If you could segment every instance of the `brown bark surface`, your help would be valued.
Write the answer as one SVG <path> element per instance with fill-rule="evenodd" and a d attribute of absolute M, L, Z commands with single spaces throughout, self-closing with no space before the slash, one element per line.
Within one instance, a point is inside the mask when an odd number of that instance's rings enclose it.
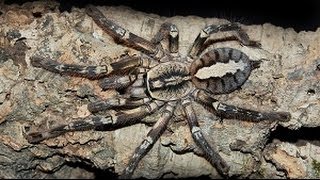
<path fill-rule="evenodd" d="M 0 4 L 0 178 L 94 178 L 93 169 L 103 170 L 114 169 L 115 173 L 120 173 L 125 166 L 135 149 L 141 142 L 151 127 L 144 124 L 140 124 L 112 131 L 92 131 L 68 133 L 62 136 L 44 141 L 35 145 L 28 143 L 24 137 L 25 131 L 52 127 L 57 124 L 68 123 L 74 118 L 88 116 L 87 103 L 114 96 L 117 92 L 110 90 L 102 92 L 97 82 L 82 78 L 63 76 L 30 66 L 30 57 L 37 54 L 53 58 L 60 62 L 86 65 L 110 63 L 125 54 L 138 54 L 139 52 L 116 43 L 85 14 L 84 9 L 73 8 L 70 12 L 59 12 L 57 2 L 29 2 L 21 6 Z M 296 131 L 303 127 L 318 127 L 320 110 L 320 28 L 315 32 L 295 32 L 292 28 L 286 29 L 268 24 L 243 26 L 252 40 L 261 42 L 261 48 L 244 47 L 234 40 L 209 46 L 209 48 L 220 47 L 231 47 L 243 51 L 253 60 L 263 59 L 261 67 L 253 72 L 241 89 L 229 94 L 217 96 L 219 100 L 240 107 L 264 111 L 289 111 L 293 118 L 287 123 L 268 122 L 254 123 L 235 120 L 224 120 L 222 124 L 219 118 L 210 113 L 198 104 L 194 104 L 201 127 L 209 143 L 217 150 L 230 166 L 229 176 L 271 178 L 317 178 L 320 174 L 320 149 L 318 141 L 303 141 L 303 143 L 274 141 L 266 145 L 270 132 L 280 125 Z M 176 113 L 172 124 L 148 154 L 143 158 L 135 172 L 134 177 L 156 178 L 161 177 L 195 177 L 203 175 L 214 178 L 218 176 L 216 170 L 203 158 L 193 153 L 196 149 L 187 125 L 182 116 Z M 167 18 L 135 11 L 125 7 L 98 7 L 106 16 L 128 30 L 149 40 L 155 35 L 163 22 L 171 22 L 176 24 L 180 32 L 179 47 L 180 53 L 184 55 L 202 28 L 210 24 L 221 24 L 228 21 L 221 19 L 208 19 L 192 16 Z M 221 33 L 211 36 L 212 39 L 232 35 L 229 33 Z M 151 121 L 160 117 L 157 113 L 146 118 Z M 75 164 L 83 164 L 77 168 Z"/>

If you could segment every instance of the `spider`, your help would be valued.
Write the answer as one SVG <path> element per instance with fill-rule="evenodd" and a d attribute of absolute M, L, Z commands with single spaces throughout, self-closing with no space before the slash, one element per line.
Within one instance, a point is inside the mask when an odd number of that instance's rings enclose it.
<path fill-rule="evenodd" d="M 135 150 L 120 178 L 131 178 L 139 162 L 149 151 L 165 130 L 177 107 L 182 107 L 184 115 L 195 143 L 203 152 L 205 157 L 217 170 L 223 176 L 228 177 L 229 166 L 216 150 L 209 145 L 203 134 L 193 107 L 194 102 L 199 103 L 211 112 L 222 118 L 244 120 L 258 122 L 265 120 L 274 121 L 288 121 L 292 116 L 287 112 L 260 112 L 225 104 L 215 99 L 214 95 L 230 93 L 238 89 L 246 82 L 252 70 L 259 68 L 261 60 L 252 60 L 244 53 L 236 49 L 226 47 L 207 50 L 205 43 L 210 35 L 214 33 L 232 31 L 236 33 L 236 40 L 245 46 L 258 45 L 254 41 L 250 41 L 248 36 L 238 23 L 228 23 L 220 25 L 210 25 L 202 29 L 190 48 L 186 56 L 181 56 L 178 50 L 179 44 L 179 31 L 175 25 L 167 22 L 161 25 L 160 29 L 153 39 L 149 41 L 126 30 L 107 18 L 95 7 L 90 5 L 86 7 L 86 13 L 92 18 L 94 22 L 117 42 L 141 52 L 140 56 L 127 56 L 119 58 L 115 63 L 97 66 L 83 66 L 72 64 L 63 64 L 53 60 L 36 55 L 30 58 L 33 66 L 64 75 L 78 76 L 100 81 L 101 90 L 113 89 L 125 92 L 112 98 L 89 103 L 87 108 L 93 114 L 80 120 L 76 120 L 68 124 L 61 125 L 45 130 L 28 133 L 26 137 L 30 143 L 38 143 L 43 140 L 59 136 L 67 132 L 106 128 L 113 129 L 120 128 L 138 123 L 143 123 L 142 119 L 147 116 L 159 111 L 161 115 L 139 146 Z M 223 70 L 223 74 L 217 74 L 218 66 Z M 95 114 L 100 111 L 108 111 L 104 115 Z M 107 110 L 118 110 L 113 114 Z"/>

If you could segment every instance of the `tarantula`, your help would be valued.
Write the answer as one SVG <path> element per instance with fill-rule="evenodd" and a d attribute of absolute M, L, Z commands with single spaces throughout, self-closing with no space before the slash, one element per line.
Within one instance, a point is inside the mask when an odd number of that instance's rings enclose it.
<path fill-rule="evenodd" d="M 124 93 L 112 98 L 90 103 L 87 109 L 94 114 L 80 120 L 75 120 L 69 124 L 61 125 L 47 130 L 28 133 L 26 137 L 30 143 L 37 143 L 43 140 L 61 135 L 67 132 L 106 128 L 114 129 L 141 123 L 143 118 L 160 110 L 161 116 L 150 130 L 141 144 L 135 151 L 127 166 L 122 173 L 122 178 L 130 178 L 139 162 L 148 152 L 166 129 L 169 122 L 177 106 L 181 106 L 191 132 L 194 141 L 203 152 L 205 157 L 217 170 L 223 176 L 228 176 L 229 166 L 216 150 L 209 145 L 202 132 L 193 108 L 193 102 L 197 102 L 218 116 L 224 118 L 245 120 L 257 122 L 265 120 L 276 121 L 290 121 L 290 112 L 260 112 L 241 108 L 219 102 L 213 95 L 229 93 L 237 89 L 245 83 L 252 70 L 259 67 L 260 60 L 253 61 L 244 53 L 236 49 L 226 47 L 206 50 L 205 43 L 208 37 L 214 33 L 232 31 L 236 33 L 236 39 L 244 45 L 258 45 L 254 41 L 250 41 L 248 36 L 238 23 L 228 23 L 220 25 L 209 25 L 200 32 L 185 57 L 181 56 L 178 51 L 179 32 L 176 26 L 170 23 L 162 24 L 159 31 L 151 41 L 142 38 L 121 27 L 107 18 L 95 6 L 87 6 L 86 12 L 100 28 L 101 28 L 117 42 L 140 51 L 141 56 L 128 56 L 120 58 L 114 63 L 97 66 L 83 66 L 72 64 L 63 64 L 50 59 L 39 56 L 31 56 L 31 64 L 36 67 L 42 68 L 55 73 L 83 77 L 95 80 L 100 78 L 100 85 L 103 90 L 109 89 L 124 90 Z M 98 115 L 93 113 L 112 109 L 116 110 L 121 107 L 116 113 L 108 113 L 104 115 Z M 223 74 L 218 74 L 215 68 L 223 68 Z"/>

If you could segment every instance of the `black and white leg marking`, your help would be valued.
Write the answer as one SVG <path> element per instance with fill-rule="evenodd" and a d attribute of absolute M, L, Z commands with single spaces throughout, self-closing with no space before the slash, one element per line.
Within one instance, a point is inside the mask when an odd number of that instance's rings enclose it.
<path fill-rule="evenodd" d="M 108 114 L 104 116 L 91 116 L 84 118 L 79 118 L 68 124 L 60 125 L 51 129 L 44 131 L 40 131 L 27 134 L 27 136 L 26 137 L 29 143 L 37 143 L 46 139 L 53 138 L 64 134 L 68 132 L 79 131 L 83 131 L 97 128 L 101 128 L 102 126 L 106 126 L 110 125 L 114 123 L 114 117 L 113 117 L 109 114 Z"/>
<path fill-rule="evenodd" d="M 117 120 L 121 119 L 121 121 L 116 121 L 118 122 L 114 125 L 117 127 L 121 127 L 124 126 L 131 125 L 131 121 L 132 122 L 138 121 L 141 122 L 141 119 L 155 112 L 161 108 L 164 104 L 165 103 L 163 101 L 155 100 L 149 102 L 148 102 L 143 105 L 136 108 L 120 111 L 115 114 L 115 115 L 117 118 Z"/>
<path fill-rule="evenodd" d="M 39 56 L 34 56 L 30 58 L 32 66 L 45 69 L 52 72 L 64 75 L 83 77 L 90 79 L 99 79 L 108 75 L 113 72 L 137 67 L 148 68 L 156 66 L 158 62 L 148 58 L 132 57 L 127 57 L 121 58 L 116 62 L 109 64 L 97 66 L 84 66 L 73 64 L 65 64 L 46 58 Z"/>
<path fill-rule="evenodd" d="M 225 176 L 228 174 L 229 168 L 228 164 L 227 164 L 219 154 L 219 153 L 214 150 L 209 144 L 204 137 L 202 132 L 199 126 L 198 121 L 196 117 L 195 112 L 193 109 L 190 99 L 186 99 L 182 101 L 182 104 L 184 112 L 187 117 L 188 124 L 190 128 L 190 130 L 192 134 L 193 139 L 198 146 L 202 149 L 205 154 L 206 159 L 214 166 L 221 175 Z"/>
<path fill-rule="evenodd" d="M 123 70 L 130 69 L 130 70 L 126 75 L 125 73 L 118 76 L 118 72 L 102 79 L 99 82 L 100 87 L 104 90 L 111 89 L 122 89 L 127 87 L 136 81 L 136 80 L 140 82 L 142 80 L 143 82 L 143 74 L 146 74 L 147 70 L 159 64 L 159 62 L 153 60 L 148 58 L 134 59 L 130 62 L 130 58 L 128 59 L 121 59 L 117 62 L 111 64 L 111 65 L 114 69 Z"/>
<path fill-rule="evenodd" d="M 138 50 L 140 50 L 158 59 L 160 59 L 163 55 L 163 53 L 161 49 L 160 49 L 154 44 L 149 41 L 145 40 L 145 39 L 134 34 L 123 28 L 105 17 L 100 10 L 99 10 L 95 7 L 91 5 L 88 5 L 86 9 L 86 13 L 90 16 L 97 25 L 111 36 L 116 41 L 122 42 L 128 46 L 132 47 Z"/>
<path fill-rule="evenodd" d="M 60 125 L 46 131 L 41 131 L 28 134 L 26 138 L 31 143 L 37 143 L 43 140 L 59 136 L 68 132 L 79 131 L 83 131 L 93 129 L 109 129 L 107 128 L 113 129 L 122 127 L 127 126 L 141 122 L 141 119 L 153 113 L 163 106 L 165 102 L 154 100 L 134 109 L 123 111 L 118 112 L 115 114 L 108 114 L 104 116 L 91 116 L 84 118 L 79 118 L 68 124 Z"/>
<path fill-rule="evenodd" d="M 105 100 L 98 101 L 88 104 L 88 110 L 93 113 L 110 109 L 117 107 L 128 108 L 132 108 L 140 106 L 145 104 L 146 103 L 151 101 L 151 98 L 133 99 L 121 97 L 114 97 L 116 98 L 112 98 Z"/>
<path fill-rule="evenodd" d="M 194 59 L 201 53 L 202 46 L 203 46 L 205 42 L 211 34 L 221 32 L 231 31 L 235 31 L 237 34 L 237 36 L 236 36 L 241 43 L 245 45 L 250 45 L 250 41 L 248 36 L 241 28 L 239 24 L 235 23 L 228 23 L 230 24 L 214 25 L 210 25 L 204 28 L 199 34 L 193 44 L 189 52 L 189 56 Z"/>
<path fill-rule="evenodd" d="M 176 103 L 167 103 L 162 113 L 160 118 L 154 125 L 140 145 L 135 151 L 127 166 L 120 177 L 122 179 L 127 179 L 131 177 L 135 169 L 140 161 L 150 150 L 153 146 L 154 144 L 165 130 L 169 121 L 171 118 L 176 105 Z"/>
<path fill-rule="evenodd" d="M 122 58 L 121 58 L 115 62 L 110 64 L 111 67 L 115 70 L 121 70 L 136 67 L 147 68 L 151 68 L 159 64 L 159 62 L 154 60 L 150 58 L 144 57 L 127 56 Z"/>
<path fill-rule="evenodd" d="M 194 99 L 205 107 L 213 112 L 217 115 L 223 118 L 231 119 L 235 119 L 258 122 L 264 120 L 275 121 L 289 121 L 291 117 L 290 113 L 286 112 L 260 112 L 252 110 L 241 108 L 231 105 L 224 104 L 213 98 L 204 91 L 202 90 L 195 90 L 192 95 Z"/>
<path fill-rule="evenodd" d="M 74 76 L 84 77 L 90 79 L 98 79 L 105 76 L 109 74 L 113 71 L 113 67 L 112 66 L 108 64 L 99 66 L 84 66 L 72 64 L 63 64 L 53 60 L 39 56 L 34 56 L 29 59 L 32 61 L 30 61 L 33 66 L 36 67 L 42 68 L 52 72 L 60 74 L 64 74 Z"/>
<path fill-rule="evenodd" d="M 178 29 L 174 24 L 168 23 L 163 23 L 161 26 L 159 31 L 152 40 L 151 42 L 155 43 L 156 44 L 160 43 L 160 42 L 164 44 L 163 48 L 167 50 L 171 53 L 177 53 L 178 51 L 179 41 L 179 33 Z"/>
<path fill-rule="evenodd" d="M 250 60 L 248 56 L 242 52 L 236 49 L 230 48 L 216 48 L 209 51 L 205 53 L 199 58 L 193 61 L 190 69 L 193 83 L 195 84 L 197 88 L 209 91 L 213 94 L 222 94 L 231 92 L 239 88 L 247 79 L 249 77 L 252 70 L 258 67 L 261 61 L 254 61 Z"/>
<path fill-rule="evenodd" d="M 253 121 L 257 122 L 265 120 L 274 121 L 289 121 L 291 117 L 290 113 L 286 112 L 260 112 L 252 110 L 241 108 L 231 105 L 224 104 L 217 101 L 212 103 L 212 106 L 220 117 L 230 119 L 237 119 L 242 120 Z"/>
<path fill-rule="evenodd" d="M 133 74 L 129 74 L 131 75 L 116 75 L 104 78 L 99 81 L 99 86 L 100 86 L 102 90 L 112 89 L 116 89 L 116 90 L 125 88 L 127 87 L 134 82 L 137 78 L 137 76 Z"/>
<path fill-rule="evenodd" d="M 144 98 L 148 98 L 148 92 L 146 88 L 145 87 L 145 78 L 143 74 L 139 74 L 137 80 L 126 90 L 126 94 L 127 94 L 132 98 L 137 98 L 141 99 Z"/>
<path fill-rule="evenodd" d="M 179 47 L 179 33 L 178 29 L 175 25 L 171 24 L 170 26 L 169 41 L 169 48 L 171 53 L 178 53 Z"/>

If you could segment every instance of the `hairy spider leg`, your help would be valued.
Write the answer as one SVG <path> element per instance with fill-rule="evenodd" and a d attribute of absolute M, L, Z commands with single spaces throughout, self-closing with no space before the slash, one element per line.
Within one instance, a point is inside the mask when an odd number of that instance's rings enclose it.
<path fill-rule="evenodd" d="M 291 117 L 290 113 L 286 112 L 260 112 L 252 110 L 242 108 L 231 105 L 224 104 L 213 98 L 204 91 L 202 90 L 196 90 L 192 95 L 194 99 L 206 108 L 215 113 L 217 116 L 228 119 L 234 119 L 250 121 L 257 122 L 265 120 L 274 121 L 285 121 L 283 122 L 289 121 Z"/>
<path fill-rule="evenodd" d="M 182 101 L 183 111 L 187 118 L 187 120 L 193 139 L 195 142 L 205 154 L 205 158 L 214 166 L 221 175 L 226 176 L 229 170 L 229 166 L 219 154 L 218 152 L 211 147 L 203 135 L 202 130 L 200 129 L 198 121 L 194 110 L 191 103 L 190 99 L 189 98 Z"/>
<path fill-rule="evenodd" d="M 164 105 L 164 102 L 156 100 L 154 100 L 136 108 L 128 110 L 120 111 L 115 114 L 108 114 L 104 116 L 89 116 L 85 118 L 77 118 L 72 122 L 68 124 L 60 125 L 51 129 L 44 131 L 35 132 L 27 134 L 26 137 L 29 143 L 37 143 L 43 140 L 59 136 L 68 132 L 79 131 L 94 129 L 104 129 L 108 128 L 113 129 L 131 125 L 141 122 L 141 119 L 153 113 L 159 109 Z"/>
<path fill-rule="evenodd" d="M 102 89 L 103 90 L 111 89 L 120 90 L 126 88 L 140 78 L 142 78 L 141 74 L 144 75 L 148 72 L 147 71 L 152 67 L 138 67 L 134 68 L 131 68 L 129 71 L 121 73 L 121 75 L 117 74 L 113 74 L 100 80 L 99 81 L 99 85 Z"/>
<path fill-rule="evenodd" d="M 242 44 L 246 45 L 250 45 L 252 44 L 250 40 L 248 35 L 243 31 L 238 23 L 226 23 L 228 24 L 216 25 L 210 25 L 204 28 L 199 34 L 192 45 L 188 54 L 191 58 L 196 59 L 202 51 L 204 49 L 202 48 L 205 42 L 211 34 L 220 32 L 235 31 L 237 40 L 241 42 Z"/>
<path fill-rule="evenodd" d="M 59 125 L 50 129 L 43 131 L 32 132 L 27 134 L 26 137 L 29 143 L 38 143 L 44 140 L 56 137 L 64 134 L 68 132 L 79 131 L 83 131 L 93 129 L 96 127 L 104 126 L 105 125 L 109 125 L 113 123 L 112 120 L 112 116 L 109 114 L 102 116 L 90 116 L 83 118 L 78 118 L 74 119 L 74 121 L 68 124 L 65 124 Z"/>
<path fill-rule="evenodd" d="M 208 51 L 192 62 L 190 69 L 192 77 L 192 81 L 196 86 L 197 88 L 206 90 L 213 94 L 222 94 L 229 93 L 239 88 L 246 81 L 250 74 L 253 69 L 258 68 L 261 61 L 256 61 L 250 60 L 248 56 L 242 52 L 236 49 L 230 48 L 224 47 L 226 48 L 220 48 L 212 49 Z M 198 77 L 199 70 L 206 68 L 211 68 L 219 64 L 228 67 L 224 72 L 226 74 L 214 74 L 216 73 L 215 69 L 210 73 L 207 72 L 205 73 L 207 77 Z"/>
<path fill-rule="evenodd" d="M 144 75 L 139 73 L 138 78 L 130 87 L 126 89 L 126 93 L 124 94 L 128 94 L 130 98 L 140 99 L 145 98 L 146 98 L 150 97 L 148 91 L 147 91 L 145 82 L 146 80 Z"/>
<path fill-rule="evenodd" d="M 152 128 L 148 133 L 146 137 L 142 142 L 139 147 L 137 147 L 134 153 L 127 166 L 124 170 L 120 177 L 120 179 L 127 179 L 131 178 L 132 175 L 138 164 L 143 157 L 148 153 L 155 143 L 166 129 L 168 123 L 172 116 L 175 109 L 176 103 L 177 102 L 170 102 L 165 105 L 159 120 L 154 124 Z"/>
<path fill-rule="evenodd" d="M 133 48 L 139 51 L 142 51 L 148 55 L 152 56 L 158 60 L 164 55 L 163 51 L 156 46 L 156 45 L 145 39 L 134 34 L 123 28 L 117 24 L 106 18 L 101 11 L 97 8 L 89 4 L 86 8 L 86 12 L 93 20 L 96 24 L 108 34 L 117 42 L 121 42 L 128 46 Z"/>
<path fill-rule="evenodd" d="M 179 47 L 179 33 L 178 28 L 174 24 L 166 22 L 161 25 L 160 29 L 153 39 L 151 41 L 152 43 L 157 44 L 162 43 L 162 45 L 163 49 L 171 53 L 178 53 Z"/>
<path fill-rule="evenodd" d="M 106 100 L 102 100 L 94 102 L 88 104 L 88 110 L 93 113 L 110 109 L 117 107 L 130 108 L 137 107 L 147 103 L 151 101 L 152 100 L 151 98 L 133 99 L 119 96 L 119 97 L 110 98 Z"/>
<path fill-rule="evenodd" d="M 145 90 L 145 83 L 144 76 L 145 72 L 141 73 L 137 75 L 134 75 L 134 79 L 131 75 L 123 76 L 119 76 L 108 78 L 110 77 L 104 78 L 104 79 L 103 83 L 110 82 L 112 83 L 106 84 L 105 84 L 103 89 L 109 89 L 113 88 L 117 89 L 119 87 L 123 88 L 123 87 L 127 88 L 130 84 L 132 86 L 125 91 L 129 92 L 129 96 L 119 96 L 117 97 L 90 103 L 88 106 L 88 110 L 93 113 L 113 108 L 114 107 L 135 107 L 143 104 L 152 100 L 148 97 Z M 115 84 L 118 83 L 120 84 Z"/>
<path fill-rule="evenodd" d="M 67 74 L 65 75 L 84 77 L 90 79 L 98 79 L 107 75 L 111 73 L 113 70 L 112 66 L 108 64 L 107 65 L 95 66 L 84 66 L 73 64 L 66 64 L 60 63 L 51 59 L 42 57 L 40 56 L 34 56 L 29 59 L 31 60 L 31 64 L 35 67 L 42 68 L 55 73 L 62 74 Z"/>
<path fill-rule="evenodd" d="M 38 56 L 34 56 L 30 58 L 32 66 L 45 69 L 52 72 L 64 75 L 76 76 L 91 79 L 99 79 L 108 75 L 113 72 L 126 69 L 138 67 L 149 68 L 154 66 L 159 63 L 149 58 L 133 57 L 125 57 L 121 58 L 116 62 L 109 64 L 98 66 L 85 66 L 73 64 L 68 64 L 60 63 L 51 59 Z"/>
<path fill-rule="evenodd" d="M 137 78 L 137 75 L 135 74 L 131 74 L 127 75 L 112 75 L 107 77 L 100 80 L 99 81 L 99 86 L 100 86 L 102 90 L 112 89 L 116 89 L 117 90 L 125 88 L 132 84 Z"/>

